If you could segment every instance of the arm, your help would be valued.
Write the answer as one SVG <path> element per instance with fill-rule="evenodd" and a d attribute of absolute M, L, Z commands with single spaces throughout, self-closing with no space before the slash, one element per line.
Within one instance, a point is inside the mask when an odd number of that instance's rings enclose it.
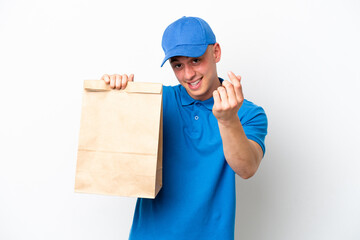
<path fill-rule="evenodd" d="M 213 112 L 218 121 L 219 128 L 223 144 L 224 154 L 227 161 L 231 168 L 240 176 L 245 179 L 249 178 L 255 174 L 260 164 L 263 155 L 263 151 L 259 144 L 254 141 L 248 139 L 246 136 L 239 118 L 237 114 L 242 104 L 244 99 L 240 82 L 241 80 L 240 76 L 236 76 L 231 71 L 228 75 L 232 82 L 224 81 L 222 86 L 213 92 L 214 102 Z"/>

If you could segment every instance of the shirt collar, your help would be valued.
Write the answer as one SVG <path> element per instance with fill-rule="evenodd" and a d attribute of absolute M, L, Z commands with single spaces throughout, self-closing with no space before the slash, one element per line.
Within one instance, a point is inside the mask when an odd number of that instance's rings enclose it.
<path fill-rule="evenodd" d="M 214 103 L 213 97 L 210 98 L 204 101 L 196 100 L 191 97 L 187 92 L 185 88 L 181 85 L 180 86 L 180 98 L 182 106 L 186 106 L 194 104 L 196 102 L 198 102 L 205 106 L 208 110 L 212 110 Z M 221 79 L 220 77 L 219 80 L 222 84 L 223 80 L 222 77 Z"/>

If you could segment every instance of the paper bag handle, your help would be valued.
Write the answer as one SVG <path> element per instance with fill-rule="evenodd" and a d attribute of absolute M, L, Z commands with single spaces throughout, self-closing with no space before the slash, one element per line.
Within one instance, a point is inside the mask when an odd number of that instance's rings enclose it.
<path fill-rule="evenodd" d="M 162 84 L 160 83 L 152 83 L 132 82 L 128 82 L 126 88 L 123 90 L 112 89 L 109 84 L 106 84 L 105 81 L 101 80 L 84 80 L 84 89 L 87 91 L 112 91 L 110 90 L 123 91 L 129 93 L 145 93 L 160 94 L 162 90 Z"/>

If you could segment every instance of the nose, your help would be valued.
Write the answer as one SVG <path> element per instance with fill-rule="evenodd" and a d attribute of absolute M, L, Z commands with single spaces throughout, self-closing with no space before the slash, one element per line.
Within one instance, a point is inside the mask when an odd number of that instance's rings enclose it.
<path fill-rule="evenodd" d="M 185 72 L 185 76 L 186 80 L 192 80 L 195 75 L 195 72 L 193 68 L 192 67 L 192 66 L 185 65 L 185 70 L 184 68 Z"/>

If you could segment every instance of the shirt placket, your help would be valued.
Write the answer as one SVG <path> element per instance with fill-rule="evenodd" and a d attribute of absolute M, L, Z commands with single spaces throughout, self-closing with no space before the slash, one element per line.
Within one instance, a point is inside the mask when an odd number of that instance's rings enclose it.
<path fill-rule="evenodd" d="M 201 115 L 201 111 L 202 105 L 200 102 L 197 101 L 194 103 L 195 107 L 194 105 L 193 120 L 193 125 L 198 133 L 200 130 Z"/>

